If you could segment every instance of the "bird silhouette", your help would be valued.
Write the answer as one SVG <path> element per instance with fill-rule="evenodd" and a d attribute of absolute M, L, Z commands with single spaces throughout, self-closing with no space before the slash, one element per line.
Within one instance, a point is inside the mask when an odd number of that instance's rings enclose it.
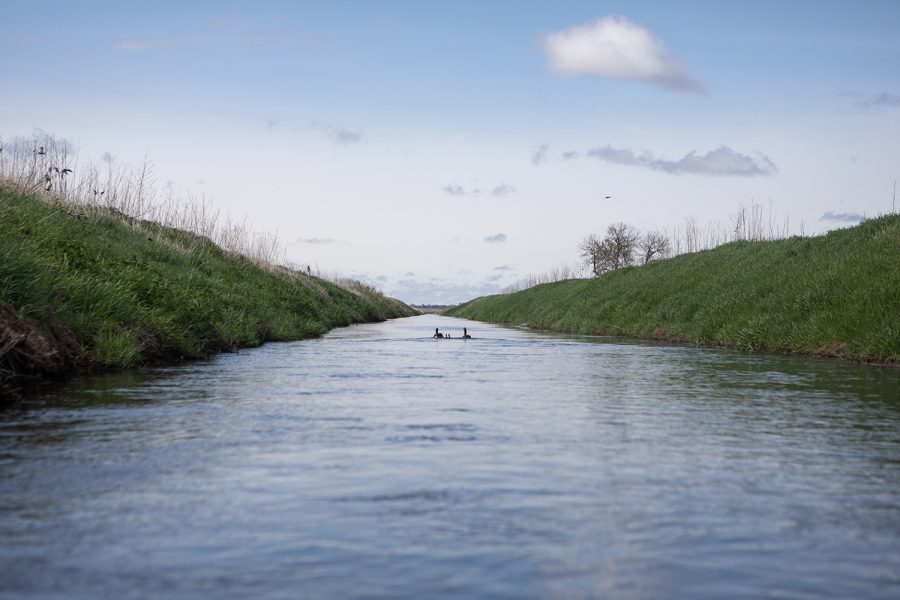
<path fill-rule="evenodd" d="M 35 151 L 36 154 L 39 155 L 43 156 L 47 154 L 46 150 L 45 150 L 44 146 L 40 146 L 38 150 Z"/>

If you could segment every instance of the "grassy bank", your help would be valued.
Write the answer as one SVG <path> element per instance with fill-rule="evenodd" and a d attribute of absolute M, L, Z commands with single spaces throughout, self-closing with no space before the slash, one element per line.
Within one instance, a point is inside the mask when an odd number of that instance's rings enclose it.
<path fill-rule="evenodd" d="M 707 251 L 689 254 L 641 267 L 621 269 L 598 278 L 546 284 L 512 294 L 479 298 L 448 311 L 449 315 L 500 323 L 527 323 L 533 327 L 588 334 L 609 334 L 738 347 L 743 349 L 812 354 L 867 361 L 896 362 L 900 359 L 900 216 L 892 215 L 866 221 L 855 227 L 831 232 L 822 236 L 761 242 L 735 242 Z"/>
<path fill-rule="evenodd" d="M 416 311 L 361 284 L 351 290 L 287 269 L 266 270 L 238 255 L 228 253 L 202 236 L 127 217 L 114 210 L 48 203 L 0 188 L 0 397 L 22 382 L 93 370 L 124 367 L 203 356 L 273 340 L 286 340 L 317 336 L 336 326 L 410 315 Z"/>

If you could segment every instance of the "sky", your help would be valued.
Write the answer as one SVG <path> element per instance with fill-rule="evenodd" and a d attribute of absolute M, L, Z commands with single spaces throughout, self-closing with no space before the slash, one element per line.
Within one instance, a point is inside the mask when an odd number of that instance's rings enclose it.
<path fill-rule="evenodd" d="M 0 76 L 0 141 L 42 130 L 74 143 L 83 159 L 111 154 L 119 164 L 139 164 L 148 156 L 158 183 L 205 196 L 234 219 L 248 218 L 256 229 L 278 233 L 291 263 L 371 282 L 388 294 L 414 304 L 451 304 L 499 291 L 524 277 L 578 262 L 578 242 L 618 221 L 643 230 L 671 228 L 693 217 L 699 224 L 725 222 L 743 206 L 758 203 L 797 233 L 816 234 L 892 211 L 892 188 L 900 177 L 900 5 L 896 0 L 758 2 L 548 1 L 112 2 L 72 1 L 0 2 L 4 37 Z"/>

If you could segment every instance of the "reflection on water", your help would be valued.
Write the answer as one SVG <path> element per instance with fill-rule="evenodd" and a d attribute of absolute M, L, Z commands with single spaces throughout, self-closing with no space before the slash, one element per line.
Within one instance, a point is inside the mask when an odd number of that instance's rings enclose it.
<path fill-rule="evenodd" d="M 266 346 L 184 366 L 82 380 L 34 399 L 28 408 L 0 415 L 0 596 L 220 598 L 239 597 L 686 597 L 898 597 L 900 581 L 900 370 L 815 360 L 542 334 L 432 316 L 338 329 L 322 339 Z M 434 327 L 454 333 L 466 325 L 476 340 L 431 340 Z"/>

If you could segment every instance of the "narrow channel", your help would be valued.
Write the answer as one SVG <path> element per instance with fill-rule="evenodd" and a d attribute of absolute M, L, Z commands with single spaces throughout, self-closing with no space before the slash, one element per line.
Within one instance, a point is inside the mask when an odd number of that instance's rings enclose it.
<path fill-rule="evenodd" d="M 426 315 L 335 330 L 320 339 L 267 345 L 198 363 L 83 379 L 33 398 L 25 408 L 0 412 L 0 596 L 22 598 L 130 598 L 140 594 L 172 598 L 320 597 L 325 598 L 573 598 L 606 597 L 754 598 L 761 590 L 778 597 L 897 598 L 900 588 L 900 370 L 822 360 L 554 334 Z M 432 339 L 435 327 L 452 338 Z M 464 326 L 473 337 L 459 340 Z"/>

